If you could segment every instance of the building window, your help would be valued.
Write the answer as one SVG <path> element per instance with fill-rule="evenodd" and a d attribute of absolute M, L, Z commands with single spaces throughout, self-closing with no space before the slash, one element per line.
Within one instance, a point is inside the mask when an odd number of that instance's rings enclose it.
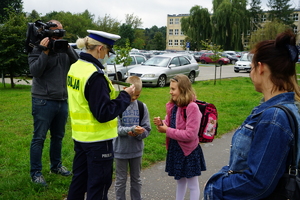
<path fill-rule="evenodd" d="M 175 24 L 179 24 L 180 20 L 179 22 L 179 18 L 176 18 L 175 20 Z"/>
<path fill-rule="evenodd" d="M 175 35 L 178 35 L 179 33 L 179 29 L 175 29 Z"/>
<path fill-rule="evenodd" d="M 265 22 L 267 18 L 266 15 L 262 15 L 262 22 Z"/>
<path fill-rule="evenodd" d="M 181 31 L 181 35 L 184 35 L 183 31 L 181 29 L 180 33 Z"/>
<path fill-rule="evenodd" d="M 174 46 L 178 46 L 178 40 L 174 40 Z"/>
<path fill-rule="evenodd" d="M 244 41 L 244 47 L 247 47 L 249 43 L 249 41 L 250 40 L 246 39 Z"/>
<path fill-rule="evenodd" d="M 173 24 L 173 20 L 172 18 L 169 20 L 169 24 Z"/>
<path fill-rule="evenodd" d="M 173 41 L 171 40 L 169 40 L 169 46 L 172 46 L 173 45 Z"/>
<path fill-rule="evenodd" d="M 293 14 L 293 19 L 294 21 L 298 21 L 298 13 L 294 13 L 296 14 Z"/>
<path fill-rule="evenodd" d="M 298 27 L 296 26 L 292 28 L 294 29 L 293 30 L 296 35 L 298 31 Z"/>
<path fill-rule="evenodd" d="M 184 40 L 180 40 L 180 46 L 184 46 Z"/>
<path fill-rule="evenodd" d="M 169 35 L 173 35 L 173 29 L 169 29 Z"/>

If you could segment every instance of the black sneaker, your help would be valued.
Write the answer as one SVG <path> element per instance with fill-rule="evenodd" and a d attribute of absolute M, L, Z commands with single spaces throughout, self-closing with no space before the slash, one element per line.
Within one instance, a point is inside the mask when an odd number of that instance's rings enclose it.
<path fill-rule="evenodd" d="M 40 172 L 36 172 L 32 177 L 31 181 L 36 184 L 38 184 L 46 187 L 48 186 L 43 176 Z"/>
<path fill-rule="evenodd" d="M 65 176 L 69 176 L 73 174 L 69 171 L 68 171 L 66 167 L 62 166 L 60 167 L 59 167 L 55 169 L 51 169 L 50 173 L 61 174 L 59 175 Z"/>

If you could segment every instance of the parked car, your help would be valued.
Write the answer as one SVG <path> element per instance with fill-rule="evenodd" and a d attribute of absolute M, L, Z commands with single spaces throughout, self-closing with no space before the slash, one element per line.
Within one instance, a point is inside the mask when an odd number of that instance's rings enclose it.
<path fill-rule="evenodd" d="M 76 44 L 77 43 L 69 43 L 70 47 L 71 45 L 75 51 L 79 56 L 81 52 L 86 52 L 86 50 L 84 49 L 79 49 Z"/>
<path fill-rule="evenodd" d="M 119 80 L 121 81 L 126 79 L 128 70 L 132 68 L 134 66 L 138 64 L 144 63 L 147 59 L 144 56 L 140 55 L 130 54 L 130 56 L 132 60 L 129 66 L 124 66 L 124 64 L 116 64 L 116 71 L 114 66 L 115 62 L 115 59 L 116 55 L 111 55 L 108 60 L 107 63 L 106 69 L 109 79 L 114 80 Z"/>
<path fill-rule="evenodd" d="M 196 52 L 192 54 L 194 55 L 194 57 L 197 62 L 200 62 L 200 58 L 203 53 L 204 55 L 204 52 Z"/>
<path fill-rule="evenodd" d="M 213 62 L 211 58 L 214 54 L 212 53 L 205 53 L 200 57 L 200 61 L 202 64 L 217 63 L 221 65 L 225 65 L 231 62 L 230 61 L 228 58 L 226 58 L 222 57 L 215 62 Z"/>
<path fill-rule="evenodd" d="M 141 55 L 145 57 L 147 59 L 151 58 L 152 54 L 151 53 L 137 52 L 130 52 L 130 55 Z"/>
<path fill-rule="evenodd" d="M 224 57 L 225 57 L 229 59 L 231 64 L 235 64 L 239 59 L 237 56 L 226 53 L 222 53 L 221 56 Z"/>
<path fill-rule="evenodd" d="M 197 63 L 198 65 L 198 63 L 194 57 L 193 54 L 187 53 L 178 53 L 181 54 L 187 57 L 191 62 L 192 63 Z"/>
<path fill-rule="evenodd" d="M 239 58 L 242 56 L 236 53 L 238 52 L 232 51 L 224 51 L 224 53 L 231 54 L 229 55 L 235 56 Z"/>
<path fill-rule="evenodd" d="M 141 65 L 137 65 L 133 68 L 128 71 L 128 74 L 131 76 L 135 75 L 141 78 L 143 85 L 155 86 L 162 87 L 169 83 L 171 78 L 178 74 L 183 74 L 187 75 L 192 83 L 196 80 L 195 79 L 199 74 L 199 68 L 198 63 L 192 63 L 186 55 L 174 53 L 166 54 L 158 55 L 154 56 Z"/>
<path fill-rule="evenodd" d="M 251 70 L 251 61 L 248 57 L 248 53 L 247 53 L 243 54 L 243 55 L 240 60 L 236 62 L 234 68 L 234 72 L 238 73 L 240 71 L 245 71 L 250 72 Z"/>

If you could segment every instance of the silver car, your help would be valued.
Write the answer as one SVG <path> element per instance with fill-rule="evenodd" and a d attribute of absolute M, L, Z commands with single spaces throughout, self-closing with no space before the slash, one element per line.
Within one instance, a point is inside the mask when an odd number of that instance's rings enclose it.
<path fill-rule="evenodd" d="M 134 66 L 138 64 L 144 63 L 147 60 L 146 57 L 145 57 L 141 55 L 130 55 L 130 56 L 132 60 L 129 66 L 125 66 L 122 64 L 115 64 L 114 66 L 115 61 L 114 60 L 116 56 L 115 55 L 111 55 L 108 60 L 107 62 L 106 69 L 109 79 L 114 80 L 119 80 L 121 81 L 126 79 L 128 70 L 132 68 Z M 115 68 L 116 65 L 116 70 Z"/>
<path fill-rule="evenodd" d="M 162 87 L 169 83 L 171 78 L 178 74 L 183 74 L 187 75 L 192 83 L 196 80 L 195 79 L 199 74 L 199 68 L 198 63 L 191 62 L 189 58 L 185 55 L 172 53 L 168 54 L 157 55 L 149 59 L 144 63 L 140 65 L 137 65 L 133 68 L 128 71 L 128 74 L 131 76 L 135 75 L 141 78 L 143 85 L 155 86 Z"/>

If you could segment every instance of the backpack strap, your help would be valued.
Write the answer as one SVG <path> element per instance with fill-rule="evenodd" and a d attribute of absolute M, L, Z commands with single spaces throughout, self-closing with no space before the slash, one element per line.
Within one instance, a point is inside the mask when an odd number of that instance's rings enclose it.
<path fill-rule="evenodd" d="M 144 116 L 144 107 L 143 102 L 139 101 L 138 99 L 137 101 L 139 113 L 139 125 L 141 125 L 141 122 Z M 122 114 L 124 113 L 122 113 L 118 116 L 122 119 Z"/>
<path fill-rule="evenodd" d="M 144 107 L 143 102 L 142 102 L 138 100 L 137 100 L 139 112 L 139 125 L 141 125 L 142 120 L 144 116 Z"/>

